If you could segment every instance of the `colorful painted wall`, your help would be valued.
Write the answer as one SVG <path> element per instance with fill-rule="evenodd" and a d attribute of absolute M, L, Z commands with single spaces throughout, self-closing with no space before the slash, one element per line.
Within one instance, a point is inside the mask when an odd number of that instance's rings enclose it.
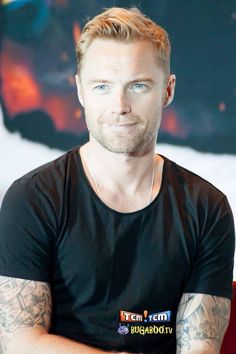
<path fill-rule="evenodd" d="M 0 15 L 0 96 L 4 119 L 4 125 L 9 132 L 18 132 L 26 139 L 43 143 L 48 146 L 65 150 L 75 145 L 85 142 L 88 136 L 82 110 L 77 99 L 74 78 L 76 71 L 75 44 L 79 37 L 81 29 L 87 18 L 100 12 L 104 7 L 134 5 L 135 1 L 112 1 L 80 0 L 76 1 L 60 0 L 3 0 Z M 223 1 L 203 0 L 196 1 L 180 0 L 140 0 L 136 3 L 142 11 L 168 30 L 172 46 L 172 71 L 177 75 L 177 86 L 175 102 L 165 110 L 159 138 L 159 142 L 189 146 L 201 151 L 236 154 L 236 67 L 235 63 L 236 53 L 236 2 L 232 0 Z"/>

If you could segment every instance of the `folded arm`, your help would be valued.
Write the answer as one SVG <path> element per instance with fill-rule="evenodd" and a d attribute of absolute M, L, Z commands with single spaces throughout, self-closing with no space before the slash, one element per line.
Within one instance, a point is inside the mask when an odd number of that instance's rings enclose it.
<path fill-rule="evenodd" d="M 14 353 L 23 354 L 74 354 L 98 354 L 105 352 L 61 336 L 48 334 L 50 325 L 52 304 L 51 306 L 51 294 L 49 284 L 42 282 L 0 276 L 0 354 L 10 354 Z"/>
<path fill-rule="evenodd" d="M 231 302 L 229 299 L 221 297 L 203 294 L 189 293 L 184 293 L 179 305 L 177 316 L 176 328 L 177 344 L 177 354 L 219 354 L 224 335 L 229 323 Z"/>

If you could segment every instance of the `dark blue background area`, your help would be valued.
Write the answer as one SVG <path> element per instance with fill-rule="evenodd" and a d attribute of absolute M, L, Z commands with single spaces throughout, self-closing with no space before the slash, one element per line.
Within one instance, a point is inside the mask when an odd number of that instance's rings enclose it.
<path fill-rule="evenodd" d="M 77 20 L 82 28 L 86 20 L 100 12 L 104 7 L 117 6 L 122 7 L 137 6 L 146 14 L 168 31 L 172 47 L 172 56 L 171 67 L 177 78 L 176 94 L 174 102 L 164 112 L 163 122 L 159 135 L 159 141 L 175 144 L 190 146 L 203 151 L 211 151 L 219 153 L 236 153 L 236 64 L 236 0 L 219 1 L 207 0 L 190 1 L 184 0 L 136 1 L 98 1 L 92 0 L 82 1 L 56 1 L 26 0 L 13 3 L 1 8 L 1 40 L 9 39 L 32 51 L 32 59 L 34 70 L 40 84 L 46 92 L 71 92 L 73 99 L 77 100 L 76 93 L 74 87 L 70 86 L 65 78 L 69 72 L 72 76 L 76 71 L 75 53 L 72 32 L 73 23 Z M 72 126 L 68 121 L 68 127 L 59 132 L 53 123 L 52 117 L 39 109 L 31 112 L 20 112 L 14 117 L 10 117 L 8 105 L 1 90 L 0 93 L 6 127 L 12 131 L 19 130 L 23 136 L 29 139 L 42 142 L 50 146 L 66 149 L 87 140 L 87 131 L 79 126 Z M 59 60 L 59 51 L 63 48 L 68 54 L 68 59 L 65 63 Z"/>

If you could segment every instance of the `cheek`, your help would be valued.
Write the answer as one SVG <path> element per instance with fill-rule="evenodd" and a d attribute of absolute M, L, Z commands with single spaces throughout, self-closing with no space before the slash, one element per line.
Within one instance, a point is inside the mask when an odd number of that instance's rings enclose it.
<path fill-rule="evenodd" d="M 88 110 L 92 110 L 101 109 L 111 102 L 107 96 L 103 95 L 96 95 L 92 93 L 88 93 L 84 95 L 84 103 Z"/>
<path fill-rule="evenodd" d="M 162 113 L 162 104 L 156 99 L 150 100 L 151 99 L 144 101 L 144 100 L 137 102 L 137 104 L 133 107 L 136 113 L 145 117 L 145 116 L 150 120 L 152 121 L 159 120 Z"/>
<path fill-rule="evenodd" d="M 158 92 L 153 92 L 150 94 L 139 95 L 135 96 L 131 97 L 131 98 L 130 102 L 133 104 L 134 108 L 136 107 L 143 110 L 147 109 L 153 111 L 158 111 L 162 105 L 162 95 Z"/>
<path fill-rule="evenodd" d="M 106 108 L 103 103 L 102 100 L 85 100 L 84 102 L 84 106 L 85 118 L 87 122 L 93 122 L 94 125 L 98 123 L 99 119 L 99 117 L 103 116 L 106 112 Z"/>

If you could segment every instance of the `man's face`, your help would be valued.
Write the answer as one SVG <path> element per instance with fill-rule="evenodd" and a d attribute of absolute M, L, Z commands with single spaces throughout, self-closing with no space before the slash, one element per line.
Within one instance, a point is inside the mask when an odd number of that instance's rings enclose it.
<path fill-rule="evenodd" d="M 86 121 L 90 135 L 94 138 L 105 148 L 110 151 L 117 153 L 129 153 L 143 151 L 153 147 L 156 141 L 157 132 L 160 124 L 164 98 L 167 91 L 164 71 L 157 63 L 153 47 L 150 42 L 137 40 L 128 43 L 107 39 L 95 39 L 88 49 L 84 57 L 80 75 L 77 79 L 78 92 L 80 101 L 84 108 Z"/>

